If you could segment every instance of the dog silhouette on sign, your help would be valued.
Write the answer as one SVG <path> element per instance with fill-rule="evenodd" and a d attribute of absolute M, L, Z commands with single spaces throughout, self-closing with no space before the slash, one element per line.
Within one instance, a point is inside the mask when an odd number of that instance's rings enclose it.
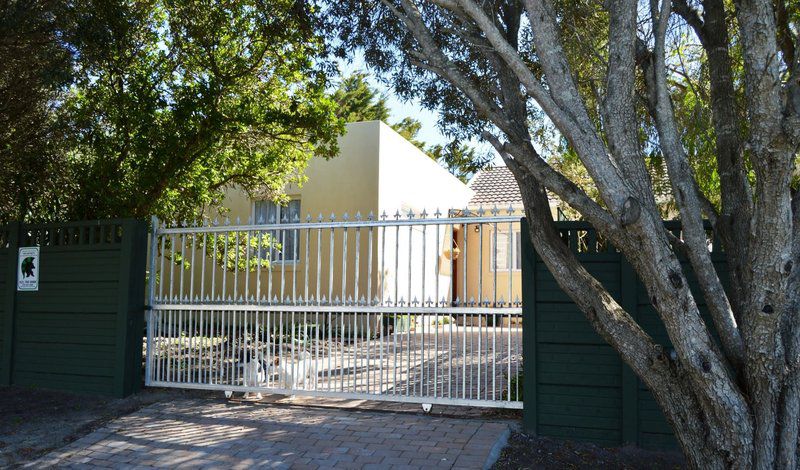
<path fill-rule="evenodd" d="M 35 267 L 34 262 L 34 257 L 26 257 L 23 261 L 21 265 L 21 270 L 23 278 L 34 277 L 34 271 Z"/>

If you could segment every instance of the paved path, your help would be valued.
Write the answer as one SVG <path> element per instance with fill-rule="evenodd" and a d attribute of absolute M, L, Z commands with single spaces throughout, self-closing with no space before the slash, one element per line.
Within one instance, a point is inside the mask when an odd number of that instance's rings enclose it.
<path fill-rule="evenodd" d="M 187 399 L 173 402 L 154 404 L 119 419 L 32 464 L 34 467 L 115 468 L 177 467 L 181 468 L 366 468 L 482 468 L 491 463 L 508 434 L 510 422 L 437 417 L 418 414 L 297 407 Z"/>

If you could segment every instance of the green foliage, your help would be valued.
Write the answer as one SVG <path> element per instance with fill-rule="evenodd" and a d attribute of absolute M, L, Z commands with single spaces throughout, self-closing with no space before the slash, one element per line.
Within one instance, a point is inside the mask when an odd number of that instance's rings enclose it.
<path fill-rule="evenodd" d="M 160 250 L 163 250 L 165 259 L 173 261 L 177 267 L 187 270 L 191 269 L 205 257 L 206 261 L 230 272 L 255 272 L 260 269 L 269 269 L 272 264 L 272 256 L 281 252 L 283 245 L 275 234 L 268 231 L 257 232 L 237 231 L 227 231 L 223 233 L 204 233 L 180 235 L 165 238 Z"/>
<path fill-rule="evenodd" d="M 477 172 L 487 167 L 491 164 L 491 159 L 489 155 L 478 155 L 474 148 L 466 144 L 460 143 L 457 139 L 445 145 L 435 145 L 428 148 L 428 154 L 443 166 L 452 174 L 465 183 Z"/>
<path fill-rule="evenodd" d="M 14 219 L 18 220 L 29 211 L 46 212 L 56 189 L 61 185 L 61 174 L 56 169 L 63 164 L 63 156 L 58 144 L 61 136 L 57 117 L 52 108 L 52 100 L 61 96 L 61 90 L 71 82 L 71 57 L 69 51 L 58 42 L 59 31 L 69 22 L 63 15 L 64 6 L 59 2 L 9 0 L 0 5 L 0 109 L 0 223 Z"/>
<path fill-rule="evenodd" d="M 411 117 L 406 117 L 390 126 L 399 134 L 440 164 L 452 174 L 465 182 L 477 171 L 489 165 L 491 159 L 487 156 L 478 156 L 474 148 L 455 140 L 445 145 L 429 145 L 417 137 L 422 128 L 422 123 Z M 378 92 L 367 80 L 368 74 L 361 72 L 357 72 L 342 79 L 332 96 L 338 107 L 337 115 L 347 122 L 355 122 L 371 120 L 380 120 L 386 122 L 389 118 L 389 111 L 386 96 Z"/>
<path fill-rule="evenodd" d="M 368 8 L 363 0 L 351 0 L 332 4 L 328 27 L 340 38 L 336 52 L 343 56 L 355 50 L 361 51 L 372 71 L 390 79 L 396 93 L 403 99 L 419 99 L 425 107 L 440 112 L 439 125 L 445 133 L 463 141 L 469 140 L 494 127 L 487 117 L 480 114 L 464 94 L 420 64 L 427 62 L 417 53 L 405 53 L 419 49 L 416 41 L 387 8 Z M 677 16 L 668 33 L 667 57 L 668 81 L 678 127 L 691 165 L 703 194 L 714 204 L 719 204 L 719 176 L 716 172 L 715 134 L 711 119 L 711 104 L 707 58 L 690 28 Z M 604 138 L 602 97 L 607 95 L 607 84 L 609 19 L 602 2 L 556 0 L 552 3 L 563 48 L 577 87 L 600 136 Z M 454 67 L 458 67 L 468 82 L 496 100 L 496 90 L 508 88 L 501 83 L 496 61 L 489 61 L 478 50 L 481 46 L 463 38 L 473 32 L 457 17 L 434 5 L 422 5 L 420 9 L 424 24 L 433 26 L 431 39 L 437 44 Z M 570 145 L 537 106 L 528 106 L 526 127 L 542 156 L 602 204 L 592 181 Z M 673 218 L 678 214 L 660 151 L 657 134 L 650 116 L 644 77 L 638 69 L 635 101 L 640 143 L 660 211 L 664 217 Z M 493 13 L 500 29 L 520 27 L 513 36 L 520 55 L 535 75 L 541 75 L 537 54 L 532 42 L 530 28 L 518 3 L 481 4 Z M 744 114 L 741 42 L 734 27 L 730 48 L 737 101 L 729 104 Z M 786 13 L 788 23 L 796 25 L 800 10 L 791 3 Z M 651 33 L 640 32 L 640 36 L 650 40 Z M 576 213 L 562 203 L 565 212 Z M 740 129 L 744 136 L 748 129 Z"/>
<path fill-rule="evenodd" d="M 356 122 L 376 120 L 387 121 L 390 114 L 387 103 L 387 98 L 384 94 L 380 94 L 366 80 L 368 74 L 361 72 L 357 72 L 341 79 L 339 86 L 331 96 L 337 107 L 336 114 L 346 122 Z"/>
<path fill-rule="evenodd" d="M 509 389 L 502 392 L 502 400 L 519 401 L 523 401 L 523 392 L 524 376 L 522 372 L 520 372 L 510 377 Z"/>
<path fill-rule="evenodd" d="M 420 149 L 425 151 L 427 144 L 417 138 L 422 126 L 422 122 L 410 117 L 405 117 L 400 121 L 391 125 L 391 126 L 396 132 Z"/>
<path fill-rule="evenodd" d="M 255 1 L 153 0 L 145 2 L 83 2 L 72 4 L 65 14 L 72 21 L 59 31 L 65 49 L 72 51 L 72 85 L 56 103 L 65 134 L 63 162 L 57 169 L 67 183 L 57 189 L 57 199 L 49 212 L 30 212 L 28 218 L 60 218 L 73 219 L 156 215 L 165 219 L 193 219 L 203 208 L 221 203 L 225 189 L 234 185 L 253 195 L 279 197 L 287 182 L 298 182 L 310 156 L 332 157 L 337 153 L 335 138 L 344 130 L 332 100 L 326 95 L 327 73 L 331 71 L 313 3 L 287 0 Z"/>

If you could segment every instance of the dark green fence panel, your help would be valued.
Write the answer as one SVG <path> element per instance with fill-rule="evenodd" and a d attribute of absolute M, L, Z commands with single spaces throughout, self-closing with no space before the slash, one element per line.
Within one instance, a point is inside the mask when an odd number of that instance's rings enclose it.
<path fill-rule="evenodd" d="M 613 446 L 629 443 L 645 448 L 660 449 L 677 448 L 677 443 L 667 422 L 648 390 L 621 360 L 618 355 L 594 330 L 577 307 L 561 289 L 534 250 L 529 239 L 527 220 L 522 219 L 524 347 L 524 427 L 539 435 L 588 441 L 607 446 Z M 599 237 L 589 224 L 582 222 L 558 222 L 557 227 L 563 238 L 589 272 L 595 276 L 657 342 L 669 347 L 669 340 L 643 286 L 626 260 Z M 722 279 L 727 282 L 727 267 L 720 253 L 711 253 Z M 698 293 L 697 283 L 688 266 L 684 263 L 693 292 Z M 701 296 L 697 296 L 702 313 L 708 315 Z M 669 222 L 668 228 L 680 231 L 679 225 Z"/>
<path fill-rule="evenodd" d="M 4 310 L 3 357 L 5 384 L 28 386 L 121 396 L 125 396 L 140 388 L 146 249 L 146 224 L 135 220 L 109 220 L 59 224 L 18 226 L 19 240 L 6 244 L 6 263 L 0 266 L 13 266 L 0 281 L 5 285 L 4 294 L 12 298 L 11 307 Z M 16 253 L 19 247 L 40 246 L 39 291 L 16 292 Z"/>

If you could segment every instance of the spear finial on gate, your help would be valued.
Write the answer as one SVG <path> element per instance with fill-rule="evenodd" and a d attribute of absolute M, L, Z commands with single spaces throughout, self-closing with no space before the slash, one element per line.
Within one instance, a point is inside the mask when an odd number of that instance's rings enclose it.
<path fill-rule="evenodd" d="M 511 204 L 508 205 L 507 211 L 508 215 L 513 215 L 514 211 L 513 205 Z"/>
<path fill-rule="evenodd" d="M 349 219 L 349 215 L 347 211 L 346 210 L 343 214 L 343 218 L 342 216 L 343 221 L 347 222 Z"/>
<path fill-rule="evenodd" d="M 332 222 L 335 221 L 336 218 L 335 213 L 332 212 L 330 218 L 330 219 Z"/>
<path fill-rule="evenodd" d="M 360 211 L 357 211 L 355 215 L 355 220 L 357 221 L 361 221 L 362 219 L 362 217 Z"/>
<path fill-rule="evenodd" d="M 481 205 L 476 212 L 479 217 L 483 217 L 485 215 L 485 211 L 482 205 Z"/>
<path fill-rule="evenodd" d="M 380 217 L 381 219 L 385 220 L 389 217 L 388 216 L 385 210 L 381 213 Z"/>
<path fill-rule="evenodd" d="M 376 295 L 372 301 L 372 305 L 378 305 L 380 301 L 377 295 Z"/>
<path fill-rule="evenodd" d="M 372 221 L 374 220 L 374 215 L 373 211 L 370 211 L 367 217 L 367 220 Z"/>
<path fill-rule="evenodd" d="M 460 298 L 457 296 L 454 301 L 454 305 L 457 306 L 459 306 L 461 302 Z"/>
<path fill-rule="evenodd" d="M 495 203 L 491 211 L 492 215 L 496 217 L 498 215 L 500 211 L 497 206 Z"/>
<path fill-rule="evenodd" d="M 420 214 L 420 218 L 422 219 L 426 219 L 428 215 L 428 214 L 424 208 Z"/>
<path fill-rule="evenodd" d="M 514 298 L 514 305 L 518 307 L 521 306 L 522 303 L 518 296 Z"/>
<path fill-rule="evenodd" d="M 474 306 L 475 305 L 475 301 L 474 297 L 471 296 L 468 303 L 470 306 Z"/>
<path fill-rule="evenodd" d="M 437 207 L 435 212 L 434 213 L 435 218 L 440 218 L 442 214 L 439 207 Z"/>
<path fill-rule="evenodd" d="M 401 216 L 401 215 L 399 210 L 396 210 L 395 216 L 394 214 L 395 219 L 399 220 Z"/>

